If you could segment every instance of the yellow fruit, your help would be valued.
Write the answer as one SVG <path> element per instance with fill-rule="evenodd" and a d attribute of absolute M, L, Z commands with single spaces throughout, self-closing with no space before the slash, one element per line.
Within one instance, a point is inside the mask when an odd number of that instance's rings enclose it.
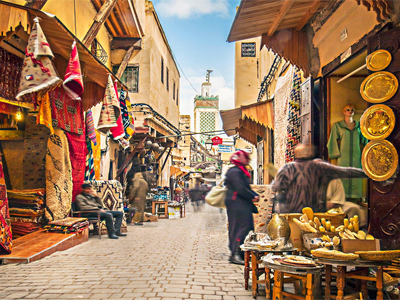
<path fill-rule="evenodd" d="M 354 228 L 353 224 L 349 224 L 348 227 L 349 230 L 352 231 L 354 230 Z"/>
<path fill-rule="evenodd" d="M 349 224 L 349 220 L 346 218 L 344 220 L 344 227 L 347 228 L 348 228 Z"/>
<path fill-rule="evenodd" d="M 365 239 L 368 240 L 374 240 L 374 237 L 372 235 L 368 234 L 367 234 Z"/>
<path fill-rule="evenodd" d="M 323 217 L 321 220 L 321 225 L 324 227 L 326 227 L 326 221 Z"/>
<path fill-rule="evenodd" d="M 302 212 L 307 215 L 307 216 L 309 220 L 313 220 L 314 218 L 314 213 L 312 209 L 313 208 L 308 207 L 306 207 L 302 209 Z"/>
<path fill-rule="evenodd" d="M 324 227 L 322 226 L 320 226 L 319 229 L 320 232 L 325 232 L 326 231 Z"/>
<path fill-rule="evenodd" d="M 335 226 L 331 226 L 330 230 L 331 232 L 335 232 L 336 229 Z"/>
<path fill-rule="evenodd" d="M 358 232 L 359 230 L 359 222 L 354 222 L 353 224 L 353 228 L 355 232 Z"/>
<path fill-rule="evenodd" d="M 326 230 L 329 231 L 330 231 L 331 226 L 331 222 L 330 221 L 326 221 L 325 226 Z"/>
<path fill-rule="evenodd" d="M 316 217 L 314 217 L 314 222 L 316 225 L 318 229 L 321 225 L 321 224 L 318 218 Z"/>

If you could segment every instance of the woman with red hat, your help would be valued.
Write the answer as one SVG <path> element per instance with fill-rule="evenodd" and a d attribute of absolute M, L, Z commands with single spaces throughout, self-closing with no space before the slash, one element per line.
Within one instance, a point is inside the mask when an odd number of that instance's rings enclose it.
<path fill-rule="evenodd" d="M 250 163 L 250 158 L 248 153 L 242 150 L 239 150 L 230 157 L 230 162 L 236 166 L 230 168 L 226 174 L 225 183 L 228 191 L 225 201 L 228 216 L 229 230 L 229 247 L 231 252 L 231 256 L 229 260 L 231 263 L 244 265 L 243 254 L 239 247 L 243 243 L 246 236 L 251 230 L 254 230 L 253 213 L 257 213 L 257 209 L 253 202 L 258 201 L 258 194 L 254 192 L 250 189 L 250 180 L 251 176 L 246 167 Z"/>

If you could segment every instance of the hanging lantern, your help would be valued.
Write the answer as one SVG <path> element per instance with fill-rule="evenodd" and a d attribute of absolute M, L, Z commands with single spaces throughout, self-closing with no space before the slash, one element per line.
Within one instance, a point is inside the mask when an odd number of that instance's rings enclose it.
<path fill-rule="evenodd" d="M 147 149 L 150 149 L 152 147 L 153 143 L 151 141 L 147 141 L 145 145 L 146 150 Z"/>
<path fill-rule="evenodd" d="M 161 146 L 161 148 L 160 146 L 158 152 L 161 153 L 163 152 L 165 148 Z"/>
<path fill-rule="evenodd" d="M 152 150 L 154 151 L 158 151 L 159 149 L 159 144 L 157 143 L 153 143 L 152 146 Z"/>

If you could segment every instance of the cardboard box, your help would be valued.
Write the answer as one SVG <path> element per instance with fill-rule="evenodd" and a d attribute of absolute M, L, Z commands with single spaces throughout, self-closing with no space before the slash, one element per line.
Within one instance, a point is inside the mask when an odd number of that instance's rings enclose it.
<path fill-rule="evenodd" d="M 379 239 L 371 240 L 361 240 L 355 239 L 357 240 L 347 239 L 341 239 L 342 252 L 347 253 L 353 253 L 357 251 L 379 251 L 380 249 L 380 241 Z"/>

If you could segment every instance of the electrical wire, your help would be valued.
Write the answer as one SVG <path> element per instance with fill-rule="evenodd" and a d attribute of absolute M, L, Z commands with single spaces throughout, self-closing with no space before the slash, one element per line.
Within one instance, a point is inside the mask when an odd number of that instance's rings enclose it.
<path fill-rule="evenodd" d="M 184 72 L 183 69 L 176 58 L 175 54 L 174 53 L 171 48 L 171 51 L 173 58 L 178 66 L 179 66 L 180 69 L 185 78 L 188 82 L 192 88 L 197 94 L 197 95 L 201 95 L 200 94 L 193 85 L 188 78 Z"/>

